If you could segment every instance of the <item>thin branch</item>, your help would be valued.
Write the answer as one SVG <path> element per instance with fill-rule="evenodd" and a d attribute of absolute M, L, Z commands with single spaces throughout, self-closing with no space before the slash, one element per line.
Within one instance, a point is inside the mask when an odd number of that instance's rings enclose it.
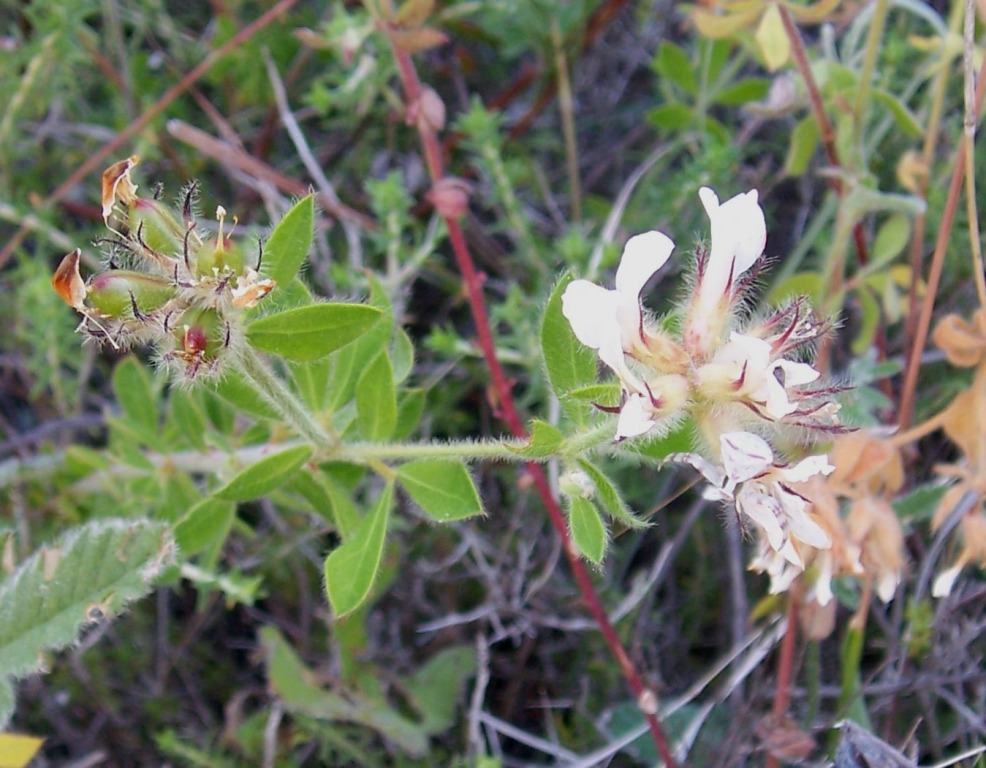
<path fill-rule="evenodd" d="M 585 603 L 596 621 L 611 652 L 628 682 L 647 721 L 653 740 L 667 768 L 675 768 L 676 763 L 665 735 L 656 716 L 657 703 L 655 694 L 645 686 L 610 622 L 592 583 L 591 578 L 570 537 L 564 514 L 552 493 L 546 476 L 541 467 L 531 461 L 527 467 L 558 536 Z M 482 291 L 482 282 L 476 269 L 459 222 L 454 216 L 444 216 L 455 258 L 464 282 L 480 345 L 489 370 L 501 415 L 513 434 L 520 439 L 527 434 L 513 399 L 510 384 L 498 359 Z M 384 28 L 398 67 L 408 105 L 419 104 L 422 93 L 421 85 L 409 54 L 398 45 L 389 27 Z M 426 121 L 418 120 L 416 124 L 432 184 L 436 185 L 444 179 L 439 143 L 436 134 Z"/>

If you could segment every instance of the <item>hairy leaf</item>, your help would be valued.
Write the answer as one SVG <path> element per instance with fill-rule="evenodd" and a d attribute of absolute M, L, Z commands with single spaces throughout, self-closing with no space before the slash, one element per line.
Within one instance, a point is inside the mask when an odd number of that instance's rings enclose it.
<path fill-rule="evenodd" d="M 361 304 L 328 303 L 296 308 L 255 320 L 246 327 L 246 336 L 251 345 L 263 351 L 276 354 L 295 362 L 307 362 L 319 359 L 350 343 L 376 324 L 382 313 L 379 309 Z"/>
<path fill-rule="evenodd" d="M 419 459 L 400 466 L 397 470 L 398 478 L 402 486 L 416 503 L 431 517 L 439 522 L 450 522 L 483 513 L 482 505 L 477 491 L 469 472 L 461 462 L 441 459 Z"/>
<path fill-rule="evenodd" d="M 222 488 L 215 492 L 217 497 L 233 501 L 246 501 L 263 496 L 278 487 L 296 472 L 312 455 L 311 446 L 302 445 L 279 451 L 256 462 L 238 473 Z"/>
<path fill-rule="evenodd" d="M 273 231 L 264 246 L 263 260 L 260 271 L 263 276 L 270 278 L 281 284 L 285 284 L 293 278 L 306 258 L 312 242 L 314 221 L 314 198 L 310 195 L 298 202 L 282 219 Z"/>
<path fill-rule="evenodd" d="M 606 529 L 595 506 L 589 500 L 576 496 L 569 499 L 569 526 L 572 539 L 580 553 L 595 565 L 599 565 L 604 557 L 607 541 Z"/>

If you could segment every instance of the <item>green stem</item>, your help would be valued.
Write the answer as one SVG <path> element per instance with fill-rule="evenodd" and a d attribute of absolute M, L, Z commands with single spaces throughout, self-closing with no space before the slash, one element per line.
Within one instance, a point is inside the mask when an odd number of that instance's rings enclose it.
<path fill-rule="evenodd" d="M 234 364 L 245 380 L 254 390 L 259 397 L 273 407 L 296 432 L 321 450 L 330 453 L 336 452 L 338 448 L 338 440 L 321 426 L 314 416 L 257 354 L 252 348 L 246 347 L 234 357 Z"/>
<path fill-rule="evenodd" d="M 492 459 L 518 462 L 530 460 L 516 452 L 524 446 L 527 441 L 513 440 L 509 441 L 472 442 L 462 441 L 443 443 L 367 443 L 345 444 L 338 447 L 333 455 L 334 459 L 363 464 L 371 464 L 379 461 L 408 460 L 423 458 L 450 458 L 466 460 Z"/>
<path fill-rule="evenodd" d="M 863 124 L 871 90 L 872 78 L 889 8 L 889 0 L 876 0 L 874 11 L 868 32 L 864 57 L 859 79 L 859 86 L 854 107 L 854 114 L 857 131 L 857 135 L 864 136 Z"/>

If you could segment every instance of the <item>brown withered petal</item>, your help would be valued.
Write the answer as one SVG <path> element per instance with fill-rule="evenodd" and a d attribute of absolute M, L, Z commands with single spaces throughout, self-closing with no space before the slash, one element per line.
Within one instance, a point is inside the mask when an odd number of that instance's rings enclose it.
<path fill-rule="evenodd" d="M 81 250 L 77 248 L 64 257 L 54 272 L 51 283 L 53 287 L 66 304 L 79 311 L 84 310 L 84 300 L 87 294 L 85 284 L 81 277 L 79 270 L 79 265 L 81 254 Z"/>
<path fill-rule="evenodd" d="M 933 331 L 933 341 L 945 354 L 951 364 L 961 367 L 973 367 L 981 362 L 986 351 L 986 312 L 980 310 L 975 313 L 972 324 L 956 314 L 950 314 L 941 319 Z"/>
<path fill-rule="evenodd" d="M 102 215 L 107 224 L 114 205 L 117 199 L 127 206 L 136 198 L 137 187 L 130 179 L 129 172 L 140 160 L 139 155 L 133 155 L 128 158 L 114 163 L 105 170 L 102 176 L 102 188 L 101 193 Z"/>
<path fill-rule="evenodd" d="M 793 721 L 786 717 L 767 716 L 758 722 L 755 730 L 762 743 L 763 748 L 771 755 L 787 762 L 796 762 L 806 758 L 816 749 L 816 743 L 809 733 L 799 728 Z"/>

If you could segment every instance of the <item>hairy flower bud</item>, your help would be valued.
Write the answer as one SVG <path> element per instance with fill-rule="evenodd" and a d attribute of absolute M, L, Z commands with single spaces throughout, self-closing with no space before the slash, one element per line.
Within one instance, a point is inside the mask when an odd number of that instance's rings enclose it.
<path fill-rule="evenodd" d="M 168 256 L 176 256 L 184 252 L 186 229 L 170 207 L 158 200 L 135 197 L 129 206 L 128 219 L 131 237 L 137 240 L 142 245 L 156 253 Z"/>
<path fill-rule="evenodd" d="M 176 295 L 177 289 L 174 283 L 168 279 L 133 271 L 116 270 L 93 277 L 87 290 L 89 302 L 103 316 L 121 319 L 137 318 L 161 308 Z"/>

